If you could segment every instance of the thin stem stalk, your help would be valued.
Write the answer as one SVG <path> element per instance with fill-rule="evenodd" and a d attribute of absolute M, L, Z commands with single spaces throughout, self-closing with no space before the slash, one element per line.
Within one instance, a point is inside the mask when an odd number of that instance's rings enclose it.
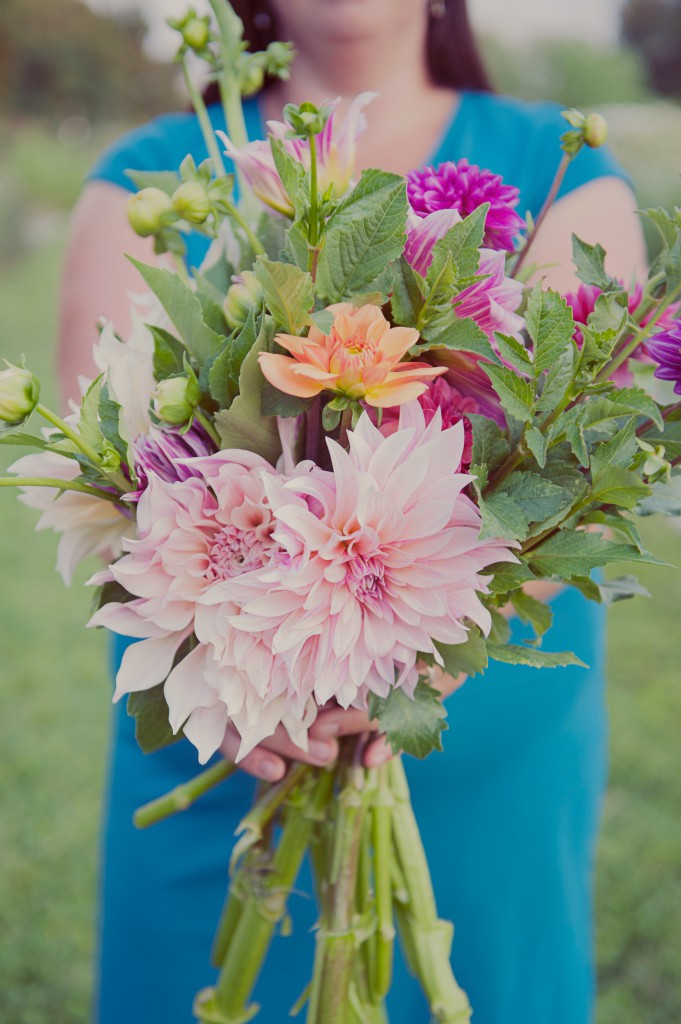
<path fill-rule="evenodd" d="M 119 504 L 121 495 L 111 493 L 99 488 L 75 481 L 64 480 L 59 478 L 35 477 L 0 477 L 0 487 L 12 486 L 17 487 L 44 487 L 56 489 L 60 491 L 72 491 L 81 493 L 107 501 L 113 504 Z"/>
<path fill-rule="evenodd" d="M 222 444 L 220 437 L 211 421 L 201 409 L 197 407 L 194 412 L 195 417 L 217 446 L 220 449 Z"/>
<path fill-rule="evenodd" d="M 513 278 L 517 278 L 530 250 L 545 219 L 556 199 L 572 159 L 570 154 L 564 152 L 551 187 L 539 214 L 527 239 L 524 247 L 517 258 L 510 275 Z"/>
<path fill-rule="evenodd" d="M 40 402 L 35 406 L 35 411 L 54 426 L 70 440 L 89 460 L 95 466 L 115 485 L 125 492 L 129 489 L 129 481 L 119 473 L 106 471 L 103 467 L 103 460 L 99 453 L 83 439 L 83 437 L 64 420 Z"/>
<path fill-rule="evenodd" d="M 133 816 L 133 822 L 137 828 L 144 829 L 177 813 L 186 810 L 205 794 L 230 777 L 236 770 L 236 766 L 227 760 L 221 760 L 185 783 L 179 785 L 164 795 L 140 807 Z"/>
<path fill-rule="evenodd" d="M 187 60 L 184 54 L 181 59 L 181 65 L 184 79 L 192 105 L 195 111 L 207 150 L 214 165 L 214 172 L 217 177 L 225 177 L 226 169 L 209 115 L 201 93 L 197 88 L 190 74 Z"/>

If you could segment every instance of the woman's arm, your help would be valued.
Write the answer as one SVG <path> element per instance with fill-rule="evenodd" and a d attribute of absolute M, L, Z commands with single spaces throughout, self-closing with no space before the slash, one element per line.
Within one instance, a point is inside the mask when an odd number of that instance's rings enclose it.
<path fill-rule="evenodd" d="M 73 212 L 68 243 L 63 266 L 58 319 L 57 368 L 63 402 L 79 398 L 78 375 L 93 378 L 97 373 L 92 358 L 92 347 L 97 338 L 97 323 L 102 318 L 112 321 L 122 337 L 127 336 L 131 326 L 129 294 L 147 290 L 138 272 L 126 257 L 126 253 L 147 263 L 156 259 L 151 240 L 138 237 L 129 226 L 126 213 L 128 193 L 118 186 L 106 182 L 94 181 L 86 185 Z"/>

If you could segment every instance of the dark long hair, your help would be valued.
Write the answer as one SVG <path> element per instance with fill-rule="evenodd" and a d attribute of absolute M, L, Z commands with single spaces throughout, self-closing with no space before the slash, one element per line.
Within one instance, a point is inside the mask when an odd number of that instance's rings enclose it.
<path fill-rule="evenodd" d="M 427 63 L 434 84 L 448 88 L 482 91 L 493 91 L 493 87 L 487 74 L 470 24 L 466 0 L 446 0 L 446 9 L 442 16 L 429 18 L 427 38 Z M 276 18 L 265 0 L 231 0 L 232 5 L 244 24 L 244 35 L 252 51 L 262 50 L 278 37 Z M 219 91 L 216 83 L 211 83 L 204 94 L 207 103 L 219 101 Z"/>

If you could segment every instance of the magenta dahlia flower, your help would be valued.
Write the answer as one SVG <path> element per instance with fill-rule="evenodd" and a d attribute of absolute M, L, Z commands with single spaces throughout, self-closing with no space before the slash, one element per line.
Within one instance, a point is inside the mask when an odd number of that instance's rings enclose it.
<path fill-rule="evenodd" d="M 646 345 L 649 355 L 659 365 L 654 373 L 655 377 L 662 380 L 674 382 L 674 393 L 681 395 L 681 319 L 676 319 L 668 330 L 657 333 L 647 341 Z"/>
<path fill-rule="evenodd" d="M 462 159 L 457 162 L 448 161 L 435 167 L 429 166 L 410 172 L 407 176 L 407 195 L 412 208 L 420 218 L 441 210 L 456 210 L 464 218 L 486 203 L 490 204 L 486 225 L 485 245 L 489 248 L 512 252 L 515 248 L 515 239 L 526 225 L 515 209 L 519 202 L 520 192 L 516 187 L 505 184 L 500 176 Z"/>

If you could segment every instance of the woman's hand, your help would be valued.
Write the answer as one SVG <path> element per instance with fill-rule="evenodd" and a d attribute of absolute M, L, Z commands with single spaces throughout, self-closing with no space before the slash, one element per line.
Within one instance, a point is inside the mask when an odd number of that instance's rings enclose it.
<path fill-rule="evenodd" d="M 294 745 L 283 727 L 279 726 L 274 735 L 257 746 L 239 763 L 239 768 L 256 777 L 271 782 L 279 781 L 286 772 L 287 761 L 294 760 L 321 767 L 331 764 L 338 755 L 338 740 L 344 736 L 378 733 L 378 722 L 370 719 L 367 712 L 352 708 L 344 709 L 333 704 L 320 711 L 309 731 L 309 747 L 307 752 Z M 367 744 L 363 756 L 364 765 L 368 768 L 375 767 L 387 762 L 393 755 L 392 749 L 382 733 L 372 737 Z M 460 687 L 467 677 L 463 674 L 455 678 L 436 667 L 424 669 L 423 673 L 428 674 L 430 683 L 439 690 L 444 698 Z M 220 749 L 227 759 L 234 760 L 240 741 L 236 728 L 229 726 Z"/>

